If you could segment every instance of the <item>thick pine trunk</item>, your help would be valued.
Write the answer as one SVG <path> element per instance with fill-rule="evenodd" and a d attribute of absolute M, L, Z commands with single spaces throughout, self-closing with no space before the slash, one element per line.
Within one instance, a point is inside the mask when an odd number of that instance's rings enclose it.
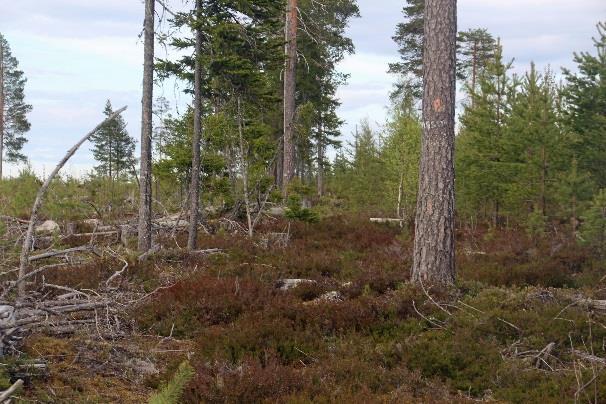
<path fill-rule="evenodd" d="M 415 234 L 414 259 L 412 280 L 419 283 L 451 285 L 455 283 L 455 263 L 454 240 L 455 232 L 454 209 L 454 158 L 455 120 L 456 29 L 457 23 L 456 0 L 426 0 L 425 20 L 423 120 L 424 128 L 423 135 Z"/>
<path fill-rule="evenodd" d="M 190 225 L 188 241 L 188 248 L 191 252 L 197 248 L 198 226 L 199 220 L 201 160 L 201 134 L 202 128 L 201 123 L 202 115 L 202 82 L 201 63 L 200 59 L 202 51 L 202 34 L 201 29 L 197 26 L 196 31 L 195 55 L 196 59 L 195 63 L 194 96 L 194 129 L 192 145 L 192 175 L 190 187 Z M 202 0 L 196 0 L 196 22 L 199 24 L 202 6 Z"/>
<path fill-rule="evenodd" d="M 3 177 L 3 169 L 4 147 L 4 141 L 5 121 L 4 117 L 5 101 L 4 76 L 4 59 L 2 42 L 0 42 L 0 181 Z"/>
<path fill-rule="evenodd" d="M 284 77 L 284 130 L 283 151 L 282 186 L 283 196 L 286 197 L 289 184 L 294 176 L 295 168 L 294 126 L 295 110 L 296 75 L 297 53 L 298 5 L 296 0 L 288 0 L 288 6 L 285 21 L 285 47 L 286 59 Z"/>
<path fill-rule="evenodd" d="M 138 238 L 138 248 L 140 252 L 144 253 L 150 250 L 152 245 L 152 238 L 151 234 L 152 224 L 152 167 L 151 163 L 152 157 L 152 130 L 153 96 L 154 54 L 154 24 L 155 18 L 154 14 L 155 4 L 155 0 L 146 0 L 145 4 L 144 41 L 144 61 L 143 84 L 142 107 L 141 150 L 140 173 L 140 200 L 139 215 Z"/>

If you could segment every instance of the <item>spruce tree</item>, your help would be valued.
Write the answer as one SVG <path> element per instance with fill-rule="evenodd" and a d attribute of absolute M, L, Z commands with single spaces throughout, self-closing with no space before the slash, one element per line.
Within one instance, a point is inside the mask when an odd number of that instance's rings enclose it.
<path fill-rule="evenodd" d="M 25 162 L 26 158 L 22 151 L 24 145 L 27 141 L 25 134 L 30 130 L 30 124 L 27 119 L 27 115 L 33 107 L 25 102 L 25 88 L 26 80 L 23 71 L 19 70 L 19 65 L 17 60 L 12 54 L 8 41 L 0 33 L 0 179 L 3 179 L 3 162 Z"/>
<path fill-rule="evenodd" d="M 111 181 L 118 179 L 126 172 L 130 172 L 134 166 L 135 162 L 134 152 L 135 148 L 135 141 L 128 133 L 126 129 L 126 124 L 123 118 L 120 116 L 100 128 L 91 138 L 93 146 L 92 150 L 95 160 L 99 163 L 95 168 L 98 174 L 107 178 Z M 108 99 L 103 113 L 107 116 L 111 116 L 114 112 L 110 101 Z"/>

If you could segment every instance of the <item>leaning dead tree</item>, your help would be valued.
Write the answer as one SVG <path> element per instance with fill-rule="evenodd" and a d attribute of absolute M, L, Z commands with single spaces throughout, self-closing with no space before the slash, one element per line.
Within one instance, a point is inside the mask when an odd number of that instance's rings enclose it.
<path fill-rule="evenodd" d="M 67 162 L 86 141 L 102 127 L 115 118 L 127 109 L 126 105 L 112 114 L 100 124 L 87 134 L 77 143 L 71 148 L 47 178 L 39 190 L 33 205 L 27 231 L 23 241 L 20 259 L 20 263 L 18 275 L 18 296 L 21 300 L 25 294 L 25 284 L 23 280 L 26 276 L 27 269 L 30 262 L 30 254 L 32 249 L 34 232 L 35 226 L 38 219 L 38 214 L 39 210 L 42 205 L 45 194 L 52 181 Z"/>
<path fill-rule="evenodd" d="M 423 114 L 423 132 L 415 234 L 414 259 L 412 278 L 414 282 L 430 284 L 453 284 L 455 280 L 454 225 L 454 159 L 456 68 L 456 45 L 457 23 L 456 0 L 426 0 L 425 7 L 423 68 L 424 74 Z"/>
<path fill-rule="evenodd" d="M 154 13 L 155 7 L 155 0 L 145 0 L 145 7 L 144 36 L 144 61 L 142 107 L 141 149 L 140 170 L 140 198 L 138 234 L 138 250 L 143 253 L 151 249 L 152 243 L 152 166 L 151 162 L 152 158 L 152 146 L 153 92 L 154 58 L 154 45 L 155 37 L 154 33 L 155 17 Z"/>

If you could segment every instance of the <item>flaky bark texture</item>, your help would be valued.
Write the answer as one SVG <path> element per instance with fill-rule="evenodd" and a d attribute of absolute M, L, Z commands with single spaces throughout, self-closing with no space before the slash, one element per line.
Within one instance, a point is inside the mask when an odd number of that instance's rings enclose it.
<path fill-rule="evenodd" d="M 201 160 L 201 134 L 202 128 L 201 124 L 202 104 L 202 84 L 201 63 L 200 59 L 202 51 L 202 33 L 199 24 L 196 28 L 195 58 L 194 101 L 194 129 L 192 145 L 192 171 L 190 189 L 190 225 L 188 239 L 188 249 L 192 251 L 197 249 L 198 226 L 199 220 Z M 196 23 L 200 24 L 200 18 L 202 6 L 202 0 L 196 0 Z"/>
<path fill-rule="evenodd" d="M 424 126 L 417 207 L 415 235 L 414 258 L 412 280 L 417 283 L 450 285 L 455 282 L 454 220 L 454 139 L 456 52 L 456 39 L 457 25 L 456 0 L 426 0 L 425 16 L 423 122 Z"/>
<path fill-rule="evenodd" d="M 290 182 L 294 176 L 295 166 L 294 126 L 295 108 L 296 76 L 297 52 L 298 7 L 297 0 L 288 0 L 288 6 L 285 20 L 286 60 L 284 76 L 284 127 L 282 188 L 284 197 L 287 196 L 288 187 Z"/>
<path fill-rule="evenodd" d="M 155 4 L 154 0 L 145 0 L 144 45 L 144 62 L 142 108 L 141 148 L 140 171 L 140 196 L 138 238 L 138 250 L 143 253 L 151 249 L 152 243 L 151 228 L 152 230 L 152 168 L 151 164 L 152 156 L 152 121 L 154 58 L 154 25 L 155 19 L 154 14 Z"/>
<path fill-rule="evenodd" d="M 0 40 L 0 181 L 3 177 L 3 168 L 4 146 L 4 141 L 5 121 L 4 116 L 5 100 L 4 77 L 4 61 L 2 43 Z"/>

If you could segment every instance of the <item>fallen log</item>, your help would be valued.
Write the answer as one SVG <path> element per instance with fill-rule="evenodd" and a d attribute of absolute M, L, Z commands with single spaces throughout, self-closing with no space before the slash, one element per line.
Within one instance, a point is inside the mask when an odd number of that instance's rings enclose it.
<path fill-rule="evenodd" d="M 370 222 L 375 223 L 383 223 L 381 224 L 390 223 L 396 223 L 400 224 L 405 222 L 405 219 L 391 218 L 370 218 Z"/>
<path fill-rule="evenodd" d="M 0 394 L 0 403 L 3 403 L 10 399 L 11 396 L 15 393 L 22 387 L 24 383 L 22 379 L 19 379 L 8 389 L 4 391 L 4 392 Z"/>
<path fill-rule="evenodd" d="M 574 349 L 571 352 L 575 355 L 579 357 L 580 359 L 585 360 L 589 362 L 597 363 L 602 365 L 606 365 L 606 359 L 597 356 L 586 352 Z"/>
<path fill-rule="evenodd" d="M 53 250 L 37 255 L 29 257 L 29 262 L 32 262 L 49 258 L 53 258 L 59 256 L 64 256 L 72 253 L 81 252 L 91 252 L 95 254 L 95 255 L 99 255 L 95 247 L 90 245 L 82 246 L 67 249 L 63 250 Z"/>

